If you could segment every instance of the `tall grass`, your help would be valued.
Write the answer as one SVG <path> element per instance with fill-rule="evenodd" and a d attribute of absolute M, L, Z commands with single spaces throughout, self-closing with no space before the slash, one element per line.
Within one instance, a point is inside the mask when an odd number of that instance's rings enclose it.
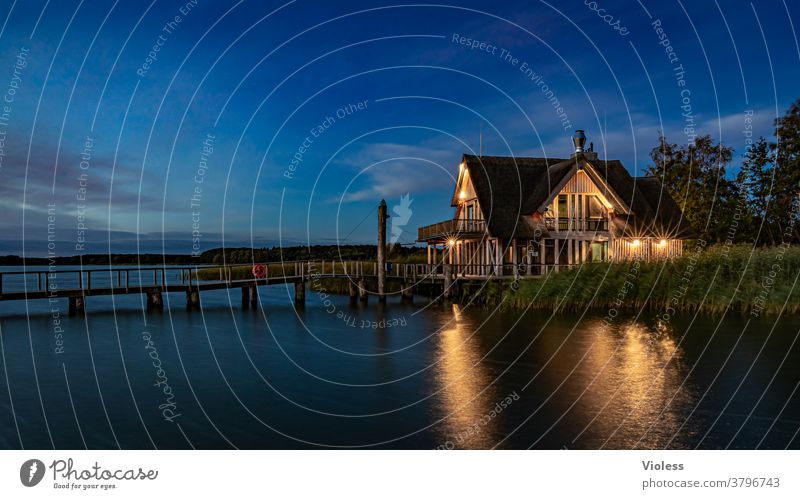
<path fill-rule="evenodd" d="M 485 301 L 489 304 L 499 304 L 514 308 L 534 308 L 573 311 L 587 308 L 646 309 L 669 313 L 700 311 L 704 313 L 715 314 L 730 310 L 757 315 L 780 312 L 794 314 L 800 312 L 800 291 L 796 280 L 800 274 L 800 247 L 781 247 L 753 249 L 743 245 L 687 249 L 683 257 L 669 261 L 587 264 L 581 267 L 548 275 L 539 279 L 523 280 L 513 285 L 496 282 L 484 289 Z"/>

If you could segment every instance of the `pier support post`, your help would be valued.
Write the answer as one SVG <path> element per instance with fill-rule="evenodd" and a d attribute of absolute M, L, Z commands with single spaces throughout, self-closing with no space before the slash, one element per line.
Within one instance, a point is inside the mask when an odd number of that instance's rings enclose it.
<path fill-rule="evenodd" d="M 295 304 L 298 306 L 304 306 L 305 302 L 305 279 L 301 279 L 295 283 Z"/>
<path fill-rule="evenodd" d="M 258 304 L 258 286 L 254 285 L 250 287 L 250 303 L 252 307 L 257 308 Z"/>
<path fill-rule="evenodd" d="M 360 279 L 358 283 L 358 286 L 359 298 L 361 302 L 366 303 L 368 302 L 368 294 L 366 285 L 366 281 L 364 279 Z"/>
<path fill-rule="evenodd" d="M 80 313 L 85 313 L 85 297 L 81 296 L 68 297 L 68 316 L 74 316 Z"/>
<path fill-rule="evenodd" d="M 186 291 L 187 309 L 191 310 L 192 309 L 199 308 L 200 304 L 199 295 L 199 290 L 191 288 Z"/>
<path fill-rule="evenodd" d="M 387 206 L 385 200 L 381 200 L 378 210 L 378 235 L 377 258 L 377 291 L 379 302 L 385 303 L 386 299 L 385 289 L 386 279 L 386 221 L 388 217 L 387 212 Z"/>
<path fill-rule="evenodd" d="M 250 288 L 246 286 L 245 286 L 241 288 L 241 292 L 242 308 L 244 309 L 248 309 L 250 304 Z"/>
<path fill-rule="evenodd" d="M 452 279 L 451 266 L 448 264 L 444 264 L 443 267 L 444 278 L 443 281 L 443 298 L 447 299 L 451 298 L 452 292 Z"/>
<path fill-rule="evenodd" d="M 147 310 L 149 311 L 154 309 L 159 310 L 163 310 L 163 298 L 161 290 L 153 290 L 146 293 L 147 299 Z"/>
<path fill-rule="evenodd" d="M 403 281 L 401 296 L 401 300 L 407 302 L 413 302 L 413 283 L 409 281 Z"/>
<path fill-rule="evenodd" d="M 349 298 L 351 303 L 355 303 L 357 301 L 357 297 L 358 289 L 355 283 L 351 280 L 348 282 L 348 286 Z"/>

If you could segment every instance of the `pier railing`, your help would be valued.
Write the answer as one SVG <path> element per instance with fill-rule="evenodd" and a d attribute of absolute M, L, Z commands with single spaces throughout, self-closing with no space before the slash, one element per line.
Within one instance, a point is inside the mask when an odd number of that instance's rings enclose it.
<path fill-rule="evenodd" d="M 0 295 L 37 292 L 46 293 L 56 290 L 90 291 L 102 289 L 128 293 L 133 288 L 163 289 L 178 288 L 204 283 L 219 283 L 223 286 L 246 283 L 264 283 L 285 280 L 310 280 L 324 278 L 347 278 L 356 279 L 377 277 L 377 262 L 368 261 L 315 260 L 313 261 L 269 262 L 249 264 L 153 267 L 111 267 L 55 270 L 40 269 L 0 272 Z M 386 278 L 399 278 L 413 281 L 441 277 L 448 271 L 453 277 L 480 278 L 519 276 L 536 276 L 572 267 L 576 265 L 515 264 L 473 264 L 457 265 L 393 262 L 387 262 Z M 263 275 L 257 276 L 252 273 L 254 265 L 263 265 Z"/>

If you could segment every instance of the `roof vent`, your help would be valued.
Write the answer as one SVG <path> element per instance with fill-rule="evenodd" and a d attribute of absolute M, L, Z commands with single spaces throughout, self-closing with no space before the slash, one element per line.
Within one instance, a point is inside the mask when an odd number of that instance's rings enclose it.
<path fill-rule="evenodd" d="M 584 152 L 584 146 L 586 141 L 586 137 L 583 130 L 576 130 L 576 131 L 572 138 L 575 148 L 575 152 L 576 154 Z"/>

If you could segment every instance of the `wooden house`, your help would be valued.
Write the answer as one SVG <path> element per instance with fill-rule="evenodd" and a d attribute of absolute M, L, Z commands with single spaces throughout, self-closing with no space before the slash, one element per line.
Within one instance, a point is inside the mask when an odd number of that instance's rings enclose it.
<path fill-rule="evenodd" d="M 617 261 L 636 258 L 647 260 L 675 257 L 682 254 L 684 240 L 694 238 L 692 230 L 676 203 L 667 193 L 658 179 L 653 177 L 632 177 L 619 160 L 601 160 L 591 149 L 584 151 L 585 135 L 579 130 L 573 138 L 575 152 L 567 159 L 463 155 L 451 203 L 455 210 L 454 219 L 418 228 L 418 241 L 428 244 L 428 264 L 449 263 L 458 274 L 485 275 L 540 274 L 561 267 L 590 262 Z"/>

